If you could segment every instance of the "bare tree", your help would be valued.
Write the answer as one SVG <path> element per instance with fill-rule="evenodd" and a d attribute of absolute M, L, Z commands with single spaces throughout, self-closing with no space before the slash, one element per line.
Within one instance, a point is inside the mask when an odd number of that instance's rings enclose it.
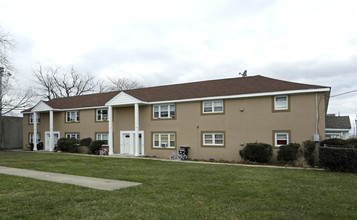
<path fill-rule="evenodd" d="M 1 105 L 2 110 L 1 114 L 4 115 L 10 113 L 15 110 L 22 110 L 29 107 L 29 106 L 33 105 L 33 98 L 35 95 L 33 90 L 31 89 L 20 90 L 20 91 L 15 89 L 14 82 L 13 83 L 14 79 L 13 77 L 4 77 L 4 79 L 2 82 L 2 107 Z"/>
<path fill-rule="evenodd" d="M 33 92 L 31 89 L 23 90 L 25 89 L 17 90 L 13 87 L 16 82 L 14 82 L 14 72 L 16 71 L 12 64 L 8 55 L 9 50 L 15 49 L 15 42 L 12 38 L 10 34 L 2 31 L 0 27 L 0 87 L 0 116 L 7 114 L 15 110 L 20 110 L 28 107 L 32 104 L 31 101 L 33 97 Z"/>
<path fill-rule="evenodd" d="M 10 61 L 8 54 L 9 51 L 15 48 L 15 41 L 14 41 L 9 33 L 2 31 L 1 27 L 0 30 L 0 66 L 4 67 L 6 73 L 10 73 L 14 71 L 14 68 L 11 62 Z"/>
<path fill-rule="evenodd" d="M 109 88 L 109 90 L 120 90 L 118 91 L 133 89 L 145 87 L 136 81 L 128 78 L 112 77 L 110 78 L 108 78 L 110 83 Z"/>
<path fill-rule="evenodd" d="M 96 91 L 99 83 L 95 81 L 95 77 L 89 73 L 84 74 L 79 72 L 73 67 L 68 72 L 62 71 L 59 66 L 53 67 L 43 67 L 40 63 L 38 69 L 34 70 L 33 72 L 40 91 L 40 95 L 50 100 L 55 98 L 64 97 L 76 96 Z"/>

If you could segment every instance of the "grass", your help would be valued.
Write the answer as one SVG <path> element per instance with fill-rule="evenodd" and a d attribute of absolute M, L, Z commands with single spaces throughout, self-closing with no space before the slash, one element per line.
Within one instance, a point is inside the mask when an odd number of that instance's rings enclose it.
<path fill-rule="evenodd" d="M 63 154 L 32 153 L 16 152 L 0 152 L 0 166 L 4 166 L 78 175 L 103 178 L 141 182 L 141 186 L 128 188 L 110 192 L 92 189 L 66 184 L 62 184 L 20 177 L 4 175 L 0 174 L 0 219 L 7 219 L 118 219 L 272 219 L 332 219 L 338 217 L 344 219 L 357 219 L 357 174 L 327 172 L 312 170 L 299 170 L 222 165 L 190 163 L 180 163 L 138 159 L 91 157 Z"/>

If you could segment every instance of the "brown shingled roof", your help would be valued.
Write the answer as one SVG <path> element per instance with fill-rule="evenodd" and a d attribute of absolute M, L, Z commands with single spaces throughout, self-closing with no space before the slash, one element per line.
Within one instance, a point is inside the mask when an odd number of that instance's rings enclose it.
<path fill-rule="evenodd" d="M 197 98 L 211 97 L 220 96 L 239 95 L 256 93 L 275 92 L 280 91 L 299 90 L 327 88 L 327 87 L 315 85 L 303 84 L 279 80 L 261 76 L 254 76 L 250 77 L 240 77 L 225 79 L 188 83 L 163 86 L 144 88 L 123 91 L 142 101 L 158 101 L 175 100 Z"/>
<path fill-rule="evenodd" d="M 224 79 L 187 83 L 162 86 L 143 88 L 123 91 L 126 93 L 142 101 L 150 102 L 155 101 L 164 101 L 185 99 L 211 97 L 220 96 L 239 95 L 270 92 L 284 91 L 329 88 L 323 86 L 303 84 L 279 80 L 261 76 L 252 76 L 250 77 L 240 77 Z M 86 95 L 54 99 L 49 101 L 44 101 L 46 104 L 55 109 L 64 109 L 88 107 L 102 106 L 116 95 L 120 93 L 120 91 L 116 91 L 112 92 L 92 94 Z"/>
<path fill-rule="evenodd" d="M 77 96 L 61 98 L 53 99 L 49 101 L 43 101 L 52 108 L 59 109 L 80 108 L 85 107 L 104 106 L 106 102 L 107 102 L 119 93 L 119 91 L 113 91 L 115 92 L 100 93 L 92 94 Z"/>

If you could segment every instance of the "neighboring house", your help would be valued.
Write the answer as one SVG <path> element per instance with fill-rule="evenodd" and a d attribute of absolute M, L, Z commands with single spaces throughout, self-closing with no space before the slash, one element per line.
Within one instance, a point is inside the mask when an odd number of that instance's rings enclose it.
<path fill-rule="evenodd" d="M 59 137 L 71 137 L 79 139 L 90 137 L 95 140 L 104 140 L 109 150 L 109 154 L 125 154 L 139 156 L 145 155 L 166 158 L 182 146 L 190 147 L 188 157 L 194 159 L 210 159 L 236 161 L 240 160 L 239 152 L 248 142 L 262 142 L 271 144 L 276 150 L 282 145 L 294 142 L 300 143 L 306 140 L 312 140 L 314 135 L 325 139 L 325 118 L 330 92 L 329 87 L 296 83 L 278 80 L 261 76 L 252 76 L 161 86 L 113 92 L 54 99 L 49 101 L 41 101 L 31 109 L 23 112 L 24 116 L 24 148 L 28 149 L 30 142 L 38 143 L 41 139 L 45 144 L 45 150 L 53 150 L 54 144 Z M 33 134 L 37 134 L 35 139 Z"/>
<path fill-rule="evenodd" d="M 350 120 L 349 116 L 337 116 L 334 114 L 327 114 L 326 117 L 326 130 L 326 139 L 336 138 L 347 139 L 349 138 L 349 132 L 351 128 Z"/>
<path fill-rule="evenodd" d="M 23 128 L 23 118 L 21 117 L 7 116 L 2 116 L 1 118 L 1 122 L 0 145 L 0 149 L 21 149 L 23 145 L 23 132 L 22 134 Z"/>

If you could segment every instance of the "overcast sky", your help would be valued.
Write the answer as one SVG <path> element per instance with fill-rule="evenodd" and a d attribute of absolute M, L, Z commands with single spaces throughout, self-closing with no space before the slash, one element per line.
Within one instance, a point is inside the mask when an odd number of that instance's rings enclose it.
<path fill-rule="evenodd" d="M 75 66 L 80 72 L 90 72 L 101 78 L 117 75 L 134 79 L 148 86 L 233 77 L 238 77 L 238 73 L 248 69 L 248 76 L 259 75 L 290 81 L 328 86 L 332 86 L 332 95 L 357 89 L 357 1 L 300 0 L 292 1 L 246 0 L 154 0 L 94 1 L 64 0 L 38 1 L 0 0 L 0 27 L 4 30 L 10 32 L 17 43 L 17 47 L 11 54 L 12 60 L 18 70 L 16 77 L 25 84 L 30 81 L 32 72 L 39 62 L 44 65 L 60 65 L 64 67 Z M 350 115 L 354 120 L 357 113 L 357 92 L 330 99 L 329 112 Z"/>

